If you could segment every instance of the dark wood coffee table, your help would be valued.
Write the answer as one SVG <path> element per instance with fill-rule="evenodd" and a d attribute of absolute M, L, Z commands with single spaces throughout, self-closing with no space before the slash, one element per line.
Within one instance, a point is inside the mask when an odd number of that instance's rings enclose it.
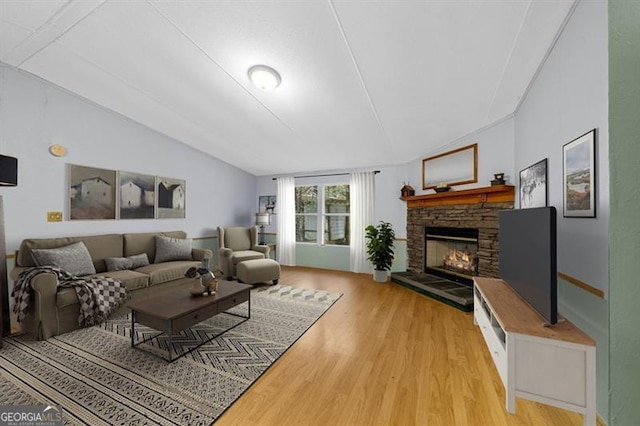
<path fill-rule="evenodd" d="M 165 291 L 160 295 L 143 300 L 133 302 L 128 305 L 131 310 L 131 346 L 136 349 L 145 350 L 139 345 L 163 335 L 168 336 L 168 348 L 169 358 L 159 357 L 171 362 L 193 351 L 204 344 L 231 330 L 249 319 L 251 306 L 250 293 L 252 286 L 228 281 L 222 281 L 218 283 L 216 294 L 195 297 L 190 294 L 188 285 Z M 244 318 L 244 320 L 200 343 L 196 346 L 181 354 L 173 354 L 171 340 L 175 334 L 227 310 L 244 302 L 248 302 L 248 314 L 245 316 L 227 312 L 227 314 Z M 135 323 L 145 325 L 161 332 L 136 343 Z"/>

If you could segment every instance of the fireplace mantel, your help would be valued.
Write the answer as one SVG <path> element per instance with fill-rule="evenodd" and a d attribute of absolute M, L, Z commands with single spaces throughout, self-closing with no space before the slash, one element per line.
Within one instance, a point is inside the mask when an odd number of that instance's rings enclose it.
<path fill-rule="evenodd" d="M 405 197 L 400 198 L 407 202 L 407 209 L 411 209 L 435 206 L 458 205 L 469 204 L 492 203 L 513 203 L 515 199 L 515 187 L 511 185 L 498 185 L 494 186 L 484 187 L 458 191 L 452 190 L 446 192 Z"/>

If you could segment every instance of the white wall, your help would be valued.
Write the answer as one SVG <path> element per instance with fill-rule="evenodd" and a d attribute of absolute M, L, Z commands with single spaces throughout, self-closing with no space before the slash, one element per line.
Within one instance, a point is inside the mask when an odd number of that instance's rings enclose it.
<path fill-rule="evenodd" d="M 504 173 L 507 185 L 517 185 L 518 181 L 517 177 L 514 173 L 514 123 L 513 118 L 509 117 L 450 143 L 446 147 L 435 152 L 427 152 L 420 158 L 416 159 L 408 165 L 408 174 L 410 182 L 416 191 L 416 195 L 428 193 L 433 193 L 433 190 L 422 190 L 422 160 L 451 150 L 476 143 L 478 144 L 478 183 L 455 186 L 452 190 L 460 190 L 490 186 L 495 173 Z"/>
<path fill-rule="evenodd" d="M 608 63 L 608 17 L 606 1 L 584 1 L 579 3 L 552 51 L 515 116 L 515 169 L 520 170 L 548 157 L 548 192 L 549 204 L 558 209 L 558 271 L 566 273 L 608 293 L 609 279 L 609 200 Z M 597 411 L 607 422 L 609 406 L 609 302 L 560 279 L 558 283 L 558 306 L 561 313 L 597 341 Z M 563 218 L 562 146 L 593 128 L 597 129 L 596 158 L 597 218 Z"/>
<path fill-rule="evenodd" d="M 608 41 L 607 4 L 603 1 L 580 3 L 516 115 L 515 120 L 516 149 L 515 154 L 516 169 L 520 170 L 543 159 L 548 157 L 548 194 L 549 204 L 558 209 L 558 270 L 584 281 L 606 292 L 608 288 L 609 176 L 608 141 Z M 563 145 L 594 128 L 597 128 L 596 157 L 596 218 L 564 218 L 562 214 L 563 208 L 562 155 Z"/>
<path fill-rule="evenodd" d="M 0 188 L 4 201 L 7 250 L 11 252 L 17 249 L 22 239 L 31 238 L 109 233 L 138 232 L 179 229 L 186 231 L 189 237 L 214 236 L 216 225 L 252 225 L 254 211 L 255 177 L 237 168 L 190 148 L 183 144 L 30 75 L 0 64 L 0 153 L 18 157 L 19 185 L 13 188 Z M 186 219 L 154 219 L 81 221 L 68 221 L 68 200 L 67 163 L 176 178 L 186 180 L 187 197 L 186 206 Z M 67 146 L 67 157 L 57 158 L 48 153 L 48 148 L 52 143 Z M 46 211 L 63 211 L 65 219 L 63 223 L 47 223 Z"/>

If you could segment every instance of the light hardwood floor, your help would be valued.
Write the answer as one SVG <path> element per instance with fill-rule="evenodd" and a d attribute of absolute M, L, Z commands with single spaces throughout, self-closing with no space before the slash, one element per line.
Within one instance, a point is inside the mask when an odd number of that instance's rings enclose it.
<path fill-rule="evenodd" d="M 506 412 L 504 389 L 478 329 L 473 324 L 472 314 L 462 312 L 394 283 L 375 283 L 369 275 L 295 267 L 283 269 L 280 284 L 339 292 L 343 295 L 326 314 L 285 353 L 218 421 L 215 425 L 392 425 L 582 425 L 582 415 L 517 398 L 515 416 Z"/>

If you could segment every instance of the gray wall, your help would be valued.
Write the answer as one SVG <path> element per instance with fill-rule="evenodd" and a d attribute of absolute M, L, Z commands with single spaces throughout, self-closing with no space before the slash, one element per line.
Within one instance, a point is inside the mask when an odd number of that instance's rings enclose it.
<path fill-rule="evenodd" d="M 21 240 L 27 237 L 44 237 L 182 229 L 195 238 L 215 235 L 216 225 L 252 224 L 254 207 L 255 177 L 172 139 L 28 74 L 0 63 L 0 153 L 17 157 L 19 161 L 19 185 L 13 188 L 0 188 L 0 193 L 4 197 L 7 250 L 11 252 L 17 249 Z M 185 179 L 187 183 L 186 219 L 154 219 L 82 221 L 68 221 L 68 190 L 66 163 Z M 48 153 L 48 148 L 52 143 L 67 146 L 67 157 L 57 158 Z M 51 210 L 64 211 L 65 222 L 60 223 L 47 223 L 46 212 Z"/>
<path fill-rule="evenodd" d="M 611 248 L 610 311 L 611 346 L 610 353 L 610 378 L 611 382 L 610 425 L 637 425 L 640 418 L 640 405 L 638 401 L 640 389 L 640 336 L 637 310 L 640 299 L 640 223 L 638 219 L 640 208 L 640 46 L 640 1 L 612 0 L 609 4 L 609 79 L 611 195 L 611 223 L 610 244 Z"/>
<path fill-rule="evenodd" d="M 448 144 L 446 148 L 440 149 L 435 152 L 427 152 L 419 158 L 409 163 L 407 171 L 410 182 L 416 190 L 416 195 L 428 193 L 433 193 L 433 190 L 422 190 L 422 159 L 430 157 L 457 148 L 476 143 L 478 144 L 478 183 L 456 186 L 453 190 L 462 190 L 490 186 L 490 181 L 494 179 L 494 173 L 504 173 L 508 185 L 517 185 L 517 176 L 514 176 L 514 119 L 509 117 L 494 124 L 487 126 Z"/>
<path fill-rule="evenodd" d="M 607 293 L 609 286 L 609 255 L 608 248 L 609 220 L 609 176 L 608 85 L 608 36 L 607 3 L 602 1 L 591 1 L 579 3 L 552 51 L 515 116 L 515 169 L 519 171 L 543 159 L 548 157 L 548 188 L 549 204 L 558 208 L 558 270 L 581 280 Z M 562 213 L 563 202 L 562 163 L 562 146 L 593 128 L 597 129 L 596 179 L 597 195 L 597 218 L 563 218 Z M 597 368 L 598 412 L 606 419 L 608 415 L 608 302 L 568 283 L 559 280 L 559 311 L 597 341 Z"/>

